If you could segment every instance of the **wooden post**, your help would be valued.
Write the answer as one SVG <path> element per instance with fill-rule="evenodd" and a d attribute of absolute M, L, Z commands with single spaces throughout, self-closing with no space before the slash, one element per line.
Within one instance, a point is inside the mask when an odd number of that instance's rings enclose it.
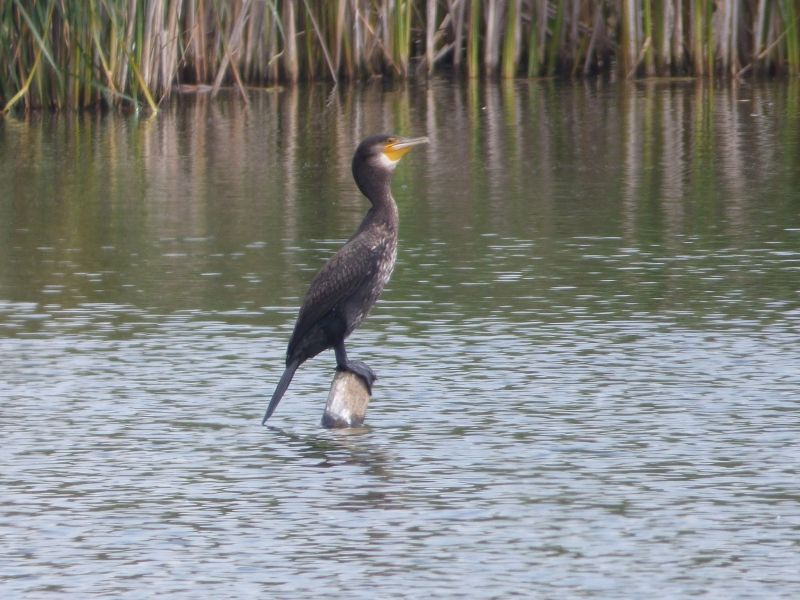
<path fill-rule="evenodd" d="M 351 372 L 337 370 L 331 386 L 325 410 L 321 423 L 323 427 L 330 428 L 362 427 L 370 397 L 366 384 L 361 377 Z"/>

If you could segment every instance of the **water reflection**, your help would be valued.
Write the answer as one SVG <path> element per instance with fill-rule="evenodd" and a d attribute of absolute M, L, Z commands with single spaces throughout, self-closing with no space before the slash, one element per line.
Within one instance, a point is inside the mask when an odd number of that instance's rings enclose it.
<path fill-rule="evenodd" d="M 598 83 L 508 82 L 498 85 L 431 83 L 255 90 L 249 111 L 236 99 L 184 98 L 152 120 L 91 115 L 0 120 L 0 431 L 2 597 L 74 596 L 334 596 L 605 597 L 638 596 L 796 597 L 800 590 L 796 574 L 797 340 L 800 329 L 800 203 L 798 82 L 714 88 L 691 82 Z M 366 429 L 342 433 L 318 427 L 334 361 L 324 356 L 303 366 L 269 429 L 257 425 L 277 376 L 300 297 L 313 273 L 358 224 L 365 209 L 348 173 L 351 152 L 362 135 L 380 130 L 429 135 L 431 146 L 406 158 L 394 181 L 402 219 L 398 271 L 371 318 L 352 339 L 352 354 L 366 356 L 379 375 Z"/>
<path fill-rule="evenodd" d="M 212 102 L 200 95 L 169 107 L 156 119 L 36 116 L 30 123 L 7 121 L 2 130 L 0 183 L 11 192 L 0 206 L 6 255 L 0 276 L 5 288 L 23 299 L 48 299 L 74 305 L 100 291 L 120 301 L 136 294 L 165 300 L 171 309 L 190 307 L 200 277 L 204 293 L 238 307 L 256 294 L 269 306 L 295 299 L 302 288 L 296 269 L 314 271 L 329 247 L 308 247 L 306 241 L 347 237 L 363 214 L 364 202 L 354 191 L 348 168 L 352 149 L 364 133 L 381 130 L 428 133 L 432 144 L 396 175 L 407 243 L 424 244 L 448 231 L 443 250 L 448 261 L 458 261 L 484 232 L 524 239 L 553 239 L 567 235 L 621 236 L 629 245 L 674 244 L 679 237 L 711 232 L 735 242 L 753 234 L 752 221 L 791 223 L 797 209 L 791 193 L 800 183 L 794 169 L 782 169 L 797 153 L 798 112 L 792 98 L 797 85 L 712 88 L 696 83 L 650 83 L 621 87 L 590 85 L 564 87 L 548 82 L 510 82 L 502 86 L 462 88 L 437 81 L 425 87 L 402 86 L 390 90 L 378 85 L 331 91 L 323 86 L 257 92 L 250 113 L 238 102 Z M 785 197 L 765 214 L 760 198 Z M 270 292 L 259 279 L 267 272 L 273 276 Z"/>

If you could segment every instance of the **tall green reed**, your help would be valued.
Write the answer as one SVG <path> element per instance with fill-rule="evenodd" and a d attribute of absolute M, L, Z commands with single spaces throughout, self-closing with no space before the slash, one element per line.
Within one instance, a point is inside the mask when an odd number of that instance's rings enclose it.
<path fill-rule="evenodd" d="M 416 75 L 465 71 L 469 77 L 570 76 L 593 73 L 614 73 L 620 77 L 687 75 L 707 77 L 765 75 L 800 76 L 800 0 L 466 0 L 81 0 L 6 0 L 0 3 L 0 106 L 3 110 L 103 106 L 153 110 L 175 91 L 217 91 L 224 85 L 236 86 L 246 99 L 245 87 L 313 79 L 338 81 L 374 77 L 403 78 Z"/>

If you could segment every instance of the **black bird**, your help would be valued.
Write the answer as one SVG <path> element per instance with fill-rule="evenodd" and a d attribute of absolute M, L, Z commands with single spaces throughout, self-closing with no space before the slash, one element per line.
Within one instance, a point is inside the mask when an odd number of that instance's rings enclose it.
<path fill-rule="evenodd" d="M 262 422 L 262 426 L 273 413 L 289 385 L 296 370 L 305 361 L 330 348 L 335 350 L 337 369 L 349 371 L 362 377 L 370 391 L 376 376 L 365 363 L 348 359 L 344 341 L 365 318 L 390 278 L 396 259 L 398 232 L 398 210 L 390 189 L 391 176 L 399 160 L 416 145 L 427 143 L 427 138 L 403 138 L 383 134 L 369 137 L 362 141 L 355 152 L 352 163 L 352 173 L 359 190 L 373 203 L 356 232 L 319 271 L 312 281 L 299 312 L 293 333 L 288 345 L 285 370 L 272 397 Z"/>

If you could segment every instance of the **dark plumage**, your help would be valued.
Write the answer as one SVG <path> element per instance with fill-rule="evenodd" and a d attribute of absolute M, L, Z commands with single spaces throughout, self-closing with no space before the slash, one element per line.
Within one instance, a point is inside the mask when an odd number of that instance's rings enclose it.
<path fill-rule="evenodd" d="M 398 211 L 390 189 L 391 174 L 400 158 L 414 146 L 427 142 L 427 138 L 406 139 L 387 135 L 377 135 L 366 138 L 357 148 L 352 161 L 353 176 L 361 192 L 373 203 L 356 232 L 323 267 L 313 279 L 300 309 L 293 333 L 288 345 L 285 370 L 271 399 L 262 424 L 271 416 L 289 385 L 296 370 L 305 361 L 330 348 L 335 349 L 337 368 L 355 373 L 362 377 L 370 390 L 376 376 L 365 363 L 348 360 L 344 341 L 363 320 L 377 300 L 392 272 L 396 258 L 398 223 Z"/>

